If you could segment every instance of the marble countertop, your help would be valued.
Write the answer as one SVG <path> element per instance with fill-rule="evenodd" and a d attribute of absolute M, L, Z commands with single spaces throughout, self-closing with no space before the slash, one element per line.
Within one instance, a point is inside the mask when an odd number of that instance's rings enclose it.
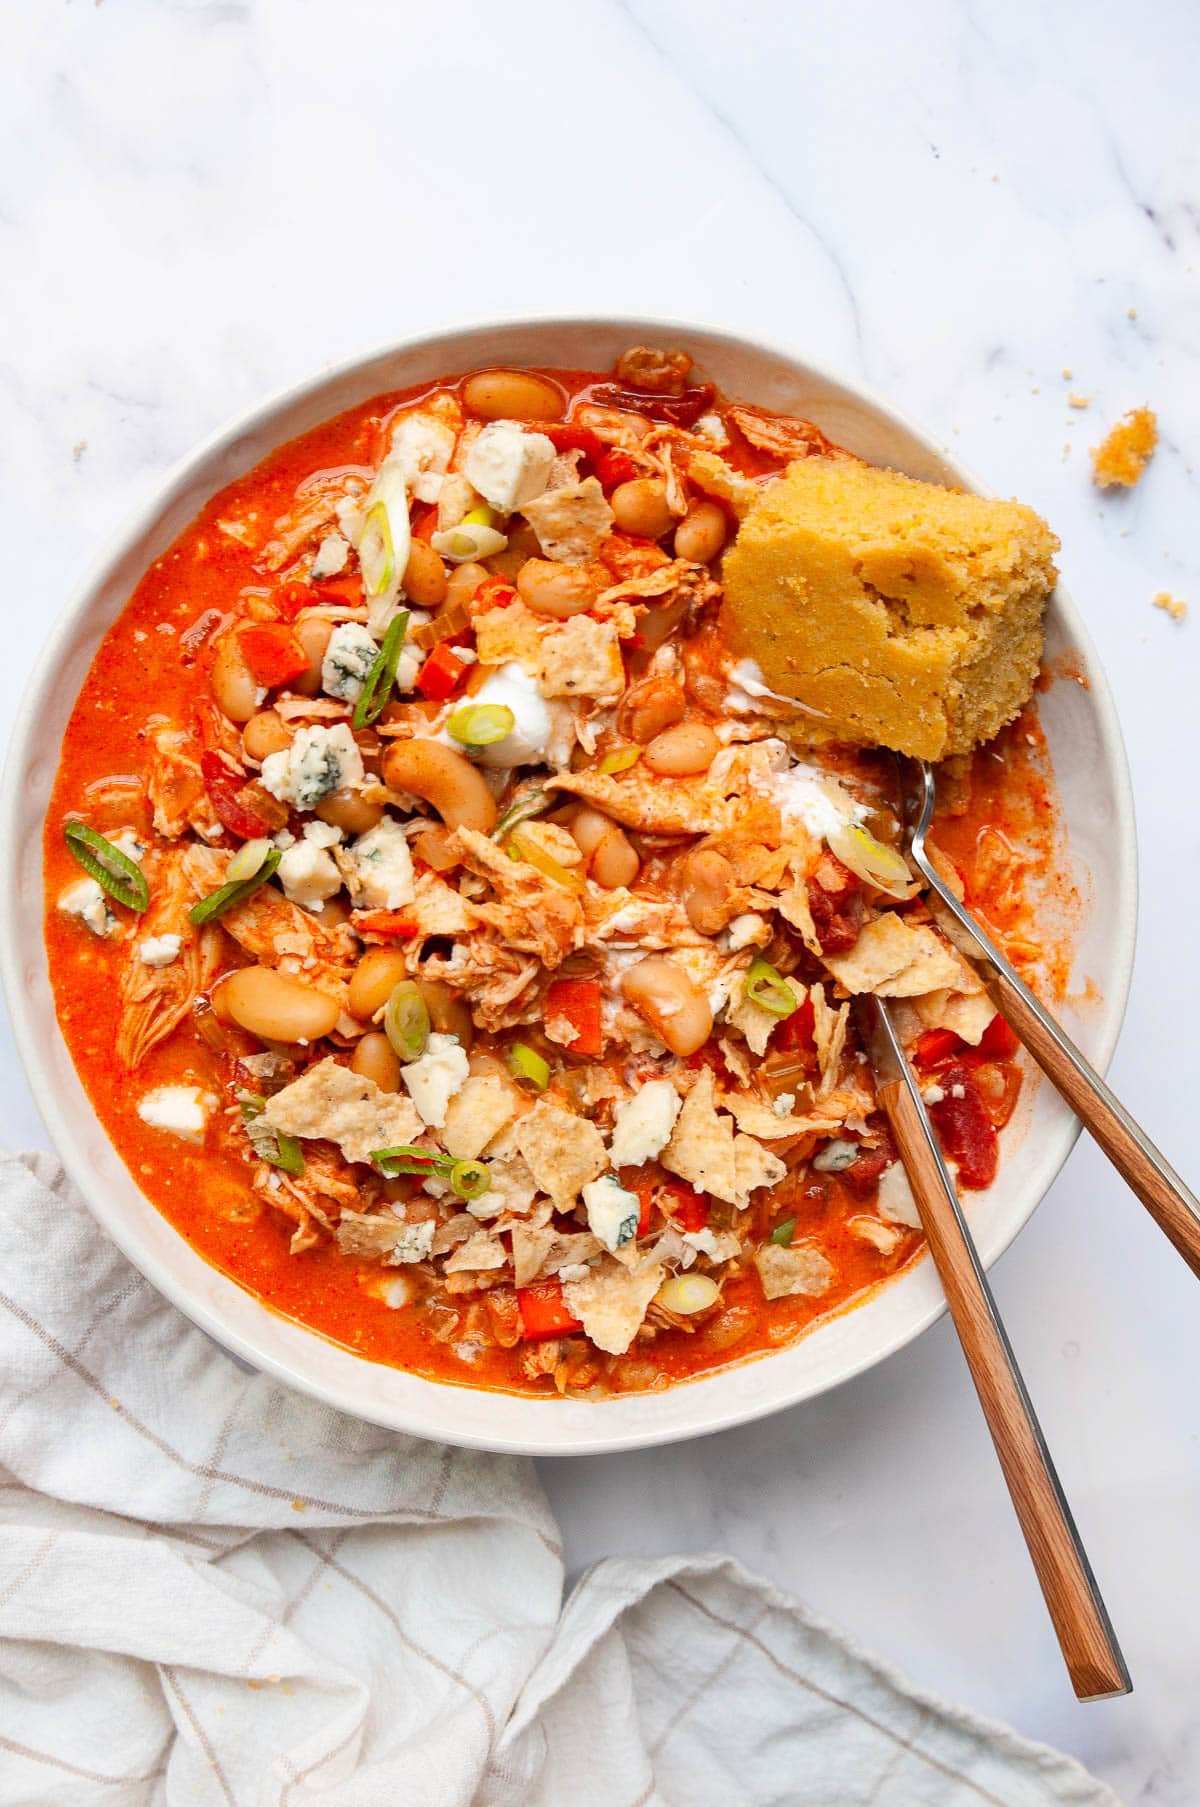
<path fill-rule="evenodd" d="M 778 339 L 881 392 L 940 434 L 994 486 L 1041 508 L 1063 536 L 1062 568 L 1107 663 L 1127 736 L 1141 832 L 1142 916 L 1133 996 L 1113 1076 L 1128 1103 L 1192 1177 L 1200 981 L 1195 925 L 1200 859 L 1194 807 L 1200 572 L 1196 543 L 1198 144 L 1194 129 L 1200 12 L 1179 0 L 1136 14 L 1114 0 L 920 0 L 902 9 L 813 0 L 803 8 L 655 0 L 417 6 L 410 0 L 61 0 L 9 11 L 0 82 L 0 393 L 5 471 L 0 500 L 9 572 L 0 718 L 7 722 L 51 617 L 106 538 L 192 444 L 231 414 L 315 368 L 409 333 L 500 312 L 613 310 L 709 319 Z M 1130 1802 L 1187 1807 L 1200 1798 L 1200 1564 L 1200 1322 L 1194 1281 L 1092 1148 L 1081 1146 L 993 1280 L 1136 1680 L 1132 1699 L 1082 1707 L 1073 1702 L 954 1338 L 944 1323 L 878 1370 L 797 1411 L 687 1447 L 541 1466 L 576 1570 L 603 1552 L 722 1548 L 791 1590 L 919 1681 L 1077 1754 Z M 1163 444 L 1141 489 L 1108 498 L 1091 488 L 1086 447 L 1124 410 L 1146 401 L 1159 411 Z M 6 1036 L 0 1043 L 0 1140 L 25 1147 L 46 1137 Z M 1181 626 L 1150 604 L 1166 588 L 1194 604 Z"/>

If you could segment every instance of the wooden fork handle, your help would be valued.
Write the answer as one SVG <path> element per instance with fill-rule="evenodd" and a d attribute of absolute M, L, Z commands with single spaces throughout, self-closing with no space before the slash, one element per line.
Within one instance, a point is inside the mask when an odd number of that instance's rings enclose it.
<path fill-rule="evenodd" d="M 943 1178 L 926 1118 L 901 1080 L 886 1080 L 876 1088 L 906 1168 L 930 1248 L 1076 1695 L 1084 1701 L 1128 1692 L 1131 1686 L 1127 1670 L 984 1275 L 955 1197 Z"/>
<path fill-rule="evenodd" d="M 993 1002 L 1040 1066 L 1194 1273 L 1200 1276 L 1200 1204 L 1071 1041 L 1027 989 L 1001 962 L 988 958 L 981 973 Z"/>

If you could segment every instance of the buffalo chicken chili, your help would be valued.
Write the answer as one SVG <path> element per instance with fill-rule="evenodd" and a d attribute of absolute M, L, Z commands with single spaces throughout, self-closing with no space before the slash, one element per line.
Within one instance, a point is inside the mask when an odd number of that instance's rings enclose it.
<path fill-rule="evenodd" d="M 591 1396 L 659 1386 L 780 1345 L 898 1271 L 921 1247 L 917 1215 L 849 1018 L 852 995 L 873 990 L 895 1006 L 960 1186 L 986 1188 L 1021 1085 L 1013 1038 L 925 903 L 900 849 L 894 760 L 841 747 L 779 699 L 721 637 L 721 558 L 746 504 L 793 461 L 834 451 L 811 424 L 723 400 L 680 353 L 635 348 L 610 373 L 491 370 L 371 401 L 293 441 L 215 498 L 148 572 L 101 647 L 71 718 L 46 831 L 47 940 L 61 1026 L 98 1114 L 142 1189 L 198 1251 L 278 1310 L 373 1359 L 476 1386 Z M 940 855 L 996 934 L 1027 964 L 1040 954 L 1023 877 L 1051 848 L 1055 811 L 1036 716 L 1028 711 L 986 749 L 943 770 Z"/>

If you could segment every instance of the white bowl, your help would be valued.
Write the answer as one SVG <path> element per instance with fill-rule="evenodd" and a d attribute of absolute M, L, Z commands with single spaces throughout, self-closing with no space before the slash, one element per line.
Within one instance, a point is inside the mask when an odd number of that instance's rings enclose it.
<path fill-rule="evenodd" d="M 146 1199 L 109 1142 L 78 1079 L 55 1019 L 42 935 L 41 835 L 61 737 L 95 650 L 144 572 L 213 494 L 286 440 L 375 394 L 480 366 L 504 363 L 606 369 L 629 343 L 682 344 L 727 394 L 812 418 L 830 437 L 869 459 L 921 477 L 978 488 L 943 449 L 880 403 L 783 350 L 687 323 L 634 319 L 527 320 L 432 334 L 331 371 L 259 407 L 198 449 L 165 484 L 157 501 L 128 526 L 58 620 L 18 717 L 0 795 L 0 833 L 8 879 L 0 906 L 0 958 L 16 1039 L 37 1101 L 64 1163 L 104 1230 L 161 1292 L 228 1349 L 259 1368 L 343 1411 L 417 1435 L 501 1451 L 570 1454 L 638 1447 L 704 1434 L 772 1412 L 822 1393 L 901 1348 L 945 1309 L 937 1277 L 927 1259 L 790 1347 L 669 1390 L 596 1403 L 519 1397 L 435 1382 L 371 1363 L 276 1315 L 200 1258 Z M 1088 683 L 1057 682 L 1041 700 L 1040 711 L 1057 772 L 1080 889 L 1105 900 L 1088 918 L 1077 941 L 1077 969 L 1093 978 L 1102 1000 L 1067 1026 L 1101 1069 L 1112 1054 L 1127 994 L 1135 938 L 1137 849 L 1124 749 L 1107 685 L 1081 620 L 1060 587 L 1050 607 L 1048 654 L 1071 650 Z M 972 1200 L 972 1217 L 983 1260 L 994 1261 L 1024 1225 L 1063 1163 L 1079 1129 L 1048 1084 L 1041 1084 L 1021 1135 L 1011 1136 L 995 1187 Z"/>

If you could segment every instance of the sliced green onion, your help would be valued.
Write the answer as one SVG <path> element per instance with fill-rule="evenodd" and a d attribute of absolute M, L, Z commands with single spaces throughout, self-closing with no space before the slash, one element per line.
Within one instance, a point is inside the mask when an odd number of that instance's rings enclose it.
<path fill-rule="evenodd" d="M 457 1196 L 466 1200 L 473 1200 L 481 1196 L 489 1189 L 491 1182 L 489 1170 L 484 1163 L 473 1160 L 463 1160 L 455 1163 L 451 1169 L 449 1177 L 451 1187 Z"/>
<path fill-rule="evenodd" d="M 399 661 L 404 646 L 409 616 L 409 611 L 401 611 L 388 626 L 378 653 L 367 674 L 356 702 L 352 720 L 353 729 L 362 729 L 375 722 L 391 697 Z"/>
<path fill-rule="evenodd" d="M 501 840 L 520 824 L 543 814 L 556 804 L 557 799 L 539 787 L 525 792 L 513 800 L 499 818 L 492 832 L 491 839 Z"/>
<path fill-rule="evenodd" d="M 674 1314 L 685 1316 L 710 1308 L 719 1298 L 719 1290 L 716 1283 L 708 1274 L 676 1274 L 664 1282 L 656 1294 L 654 1302 Z"/>
<path fill-rule="evenodd" d="M 548 1062 L 531 1047 L 523 1043 L 514 1043 L 509 1051 L 508 1063 L 515 1077 L 529 1083 L 538 1091 L 544 1090 L 550 1081 L 551 1072 Z"/>
<path fill-rule="evenodd" d="M 272 843 L 267 837 L 246 841 L 232 857 L 226 869 L 226 882 L 241 882 L 255 877 L 270 854 Z"/>
<path fill-rule="evenodd" d="M 482 704 L 464 706 L 456 711 L 446 723 L 448 734 L 467 748 L 481 748 L 495 744 L 511 734 L 515 725 L 515 716 L 512 709 L 504 705 Z"/>
<path fill-rule="evenodd" d="M 392 990 L 384 1010 L 383 1025 L 388 1041 L 401 1062 L 412 1062 L 422 1055 L 427 1045 L 431 1028 L 429 1012 L 423 995 L 416 981 L 406 980 L 398 983 Z"/>
<path fill-rule="evenodd" d="M 898 850 L 879 841 L 860 825 L 843 821 L 826 836 L 830 849 L 841 862 L 859 878 L 888 896 L 901 900 L 912 897 L 919 888 L 903 856 Z"/>
<path fill-rule="evenodd" d="M 636 764 L 641 757 L 642 749 L 638 746 L 626 746 L 609 751 L 601 760 L 597 769 L 600 775 L 614 775 L 626 771 Z"/>
<path fill-rule="evenodd" d="M 387 503 L 380 499 L 368 510 L 358 549 L 364 583 L 368 596 L 373 597 L 383 594 L 390 588 L 395 578 L 395 551 Z"/>
<path fill-rule="evenodd" d="M 433 549 L 452 562 L 460 563 L 487 558 L 504 549 L 508 543 L 506 536 L 491 525 L 473 522 L 468 519 L 454 527 L 431 535 L 430 543 Z"/>
<path fill-rule="evenodd" d="M 781 1221 L 772 1231 L 769 1239 L 772 1244 L 783 1247 L 789 1247 L 793 1239 L 797 1221 L 794 1216 Z"/>
<path fill-rule="evenodd" d="M 271 846 L 257 872 L 251 877 L 235 882 L 227 882 L 200 900 L 189 912 L 188 920 L 195 925 L 200 926 L 221 916 L 257 891 L 276 871 L 281 859 L 281 850 Z"/>
<path fill-rule="evenodd" d="M 236 1094 L 247 1136 L 256 1155 L 269 1164 L 297 1177 L 305 1173 L 305 1163 L 299 1138 L 276 1131 L 260 1120 L 267 1100 L 260 1095 L 241 1090 Z"/>
<path fill-rule="evenodd" d="M 799 1006 L 800 1001 L 793 989 L 773 965 L 760 958 L 754 960 L 747 973 L 746 996 L 752 1003 L 780 1018 L 792 1015 Z"/>
<path fill-rule="evenodd" d="M 370 1159 L 389 1178 L 407 1174 L 426 1176 L 449 1174 L 456 1164 L 449 1157 L 411 1145 L 400 1145 L 371 1152 Z"/>
<path fill-rule="evenodd" d="M 104 891 L 122 905 L 140 914 L 145 912 L 149 903 L 149 886 L 145 875 L 137 864 L 109 840 L 83 823 L 73 821 L 66 824 L 64 834 L 70 852 L 86 873 L 98 883 Z"/>
<path fill-rule="evenodd" d="M 511 858 L 523 861 L 532 865 L 545 876 L 565 888 L 582 894 L 586 888 L 583 879 L 529 839 L 516 832 L 511 837 L 506 848 Z"/>
<path fill-rule="evenodd" d="M 463 525 L 475 525 L 489 527 L 494 527 L 496 520 L 496 515 L 492 508 L 486 504 L 481 505 L 469 511 L 463 518 Z"/>

